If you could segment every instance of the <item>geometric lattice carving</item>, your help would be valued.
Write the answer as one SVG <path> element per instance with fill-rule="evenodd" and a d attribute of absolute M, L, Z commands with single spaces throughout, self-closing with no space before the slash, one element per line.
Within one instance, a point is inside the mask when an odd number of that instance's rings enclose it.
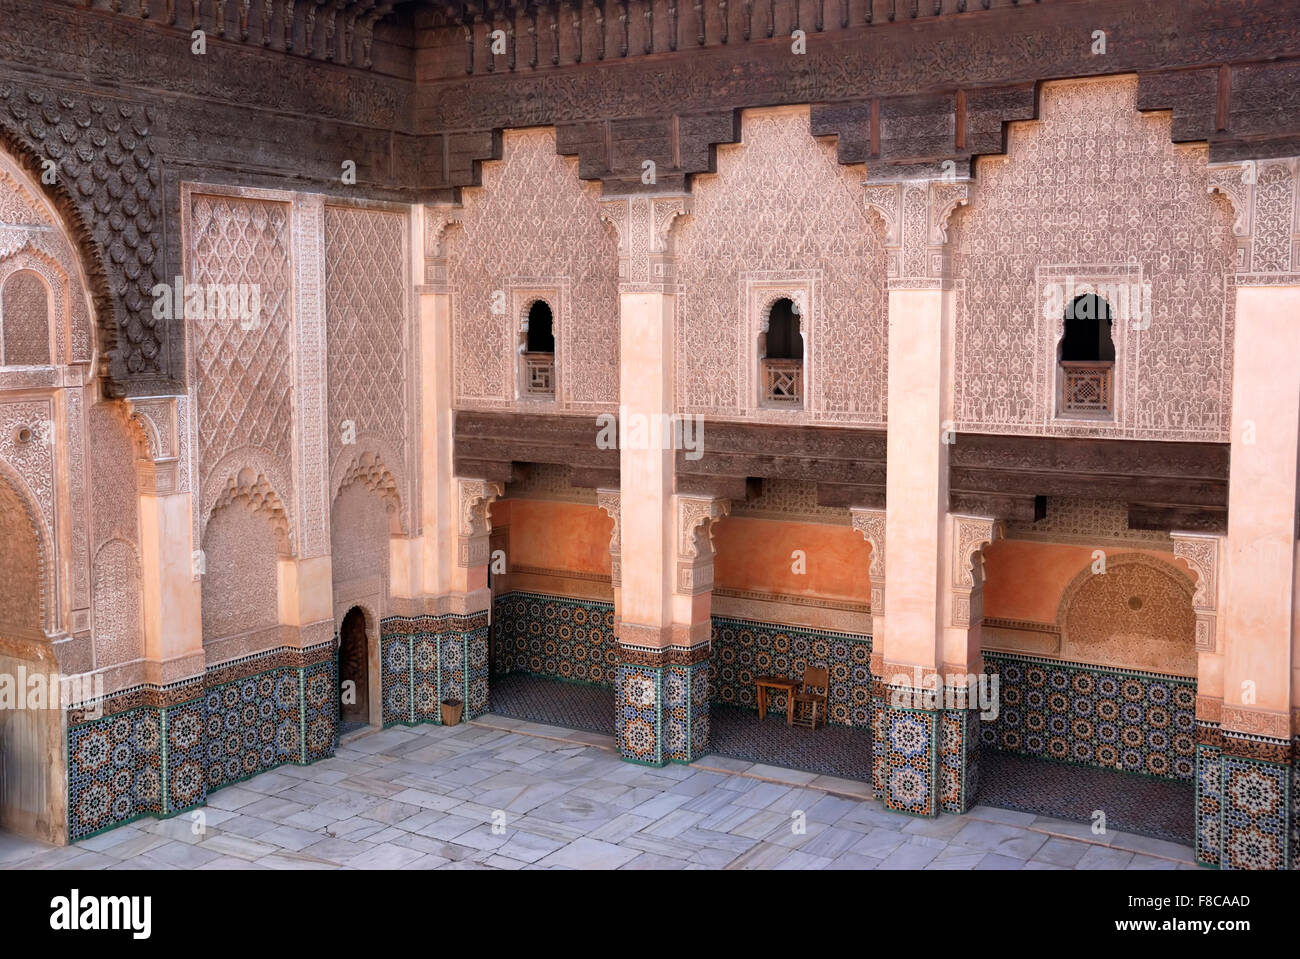
<path fill-rule="evenodd" d="M 1225 278 L 1236 269 L 1235 215 L 1221 197 L 1211 197 L 1206 145 L 1171 143 L 1169 114 L 1141 114 L 1136 108 L 1138 78 L 1122 76 L 1044 84 L 1039 119 L 1009 125 L 1006 155 L 978 159 L 979 201 L 953 218 L 953 270 L 962 283 L 958 291 L 954 377 L 954 418 L 958 431 L 1107 436 L 1147 439 L 1225 441 L 1231 392 L 1232 299 Z M 1112 317 L 1116 354 L 1112 421 L 1055 419 L 1056 346 L 1061 310 L 1048 319 L 1040 285 L 1047 270 L 1062 284 L 1071 273 L 1092 269 L 1088 264 L 1106 265 L 1113 281 L 1150 286 L 1150 319 L 1133 309 L 1123 320 Z"/>
<path fill-rule="evenodd" d="M 344 424 L 351 423 L 347 438 L 363 449 L 371 438 L 382 440 L 386 457 L 401 457 L 392 464 L 401 474 L 406 475 L 406 422 L 411 407 L 406 395 L 409 332 L 406 311 L 405 259 L 407 220 L 404 215 L 378 210 L 325 206 L 326 322 L 328 344 L 329 442 L 331 469 L 338 457 L 351 452 L 344 441 Z"/>
<path fill-rule="evenodd" d="M 282 465 L 293 462 L 293 362 L 289 206 L 285 203 L 195 193 L 190 200 L 188 263 L 191 283 L 223 286 L 243 284 L 260 290 L 260 315 L 255 323 L 242 323 L 238 317 L 200 319 L 187 316 L 198 401 L 198 426 L 201 488 L 224 479 L 212 474 L 225 454 L 245 446 L 262 450 Z M 292 497 L 291 488 L 282 493 Z"/>

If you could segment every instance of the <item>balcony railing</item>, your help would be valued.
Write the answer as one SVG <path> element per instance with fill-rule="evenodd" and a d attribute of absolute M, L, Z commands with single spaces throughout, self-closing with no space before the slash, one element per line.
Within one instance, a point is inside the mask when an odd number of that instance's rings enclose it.
<path fill-rule="evenodd" d="M 1113 405 L 1113 361 L 1061 361 L 1061 391 L 1059 411 L 1063 414 L 1084 414 L 1094 416 L 1111 414 Z"/>
<path fill-rule="evenodd" d="M 554 396 L 555 392 L 554 361 L 554 353 L 524 353 L 525 363 L 526 393 L 531 396 Z"/>
<path fill-rule="evenodd" d="M 774 405 L 797 407 L 803 404 L 803 393 L 802 360 L 792 359 L 763 358 L 761 362 L 763 383 L 763 398 L 765 402 Z"/>

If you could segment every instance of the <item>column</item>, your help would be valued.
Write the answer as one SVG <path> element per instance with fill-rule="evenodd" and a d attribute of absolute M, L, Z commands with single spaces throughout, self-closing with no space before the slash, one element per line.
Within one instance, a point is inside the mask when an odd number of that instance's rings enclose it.
<path fill-rule="evenodd" d="M 615 225 L 619 240 L 620 324 L 620 451 L 618 635 L 619 659 L 615 677 L 615 729 L 621 754 L 626 760 L 654 765 L 695 758 L 690 742 L 707 741 L 707 725 L 697 717 L 705 696 L 697 696 L 696 666 L 707 663 L 709 635 L 706 606 L 701 620 L 697 601 L 676 596 L 678 504 L 674 501 L 675 460 L 671 424 L 674 411 L 674 331 L 677 290 L 673 280 L 673 254 L 670 230 L 677 216 L 689 210 L 688 196 L 641 195 L 603 199 L 601 217 Z"/>
<path fill-rule="evenodd" d="M 201 573 L 196 554 L 199 545 L 193 542 L 192 495 L 184 483 L 178 450 L 177 396 L 127 399 L 129 416 L 143 440 L 136 463 L 140 535 L 146 682 L 160 686 L 203 674 L 205 663 L 202 641 Z"/>
<path fill-rule="evenodd" d="M 884 219 L 889 260 L 889 391 L 884 574 L 890 584 L 882 634 L 873 638 L 873 668 L 878 692 L 873 705 L 873 786 L 887 807 L 916 815 L 934 816 L 963 792 L 965 757 L 974 749 L 968 717 L 945 716 L 939 691 L 945 686 L 947 630 L 952 602 L 952 521 L 948 514 L 948 447 L 954 435 L 944 429 L 950 412 L 950 352 L 955 298 L 947 269 L 946 224 L 952 210 L 969 200 L 969 182 L 940 180 L 874 184 L 867 186 L 867 202 Z M 964 673 L 972 657 L 958 642 L 953 650 Z M 957 757 L 956 771 L 943 766 L 944 755 Z"/>
<path fill-rule="evenodd" d="M 1234 339 L 1229 510 L 1225 558 L 1226 600 L 1221 618 L 1224 650 L 1221 721 L 1217 738 L 1211 726 L 1202 736 L 1206 762 L 1213 764 L 1217 744 L 1222 806 L 1220 868 L 1288 868 L 1292 854 L 1288 832 L 1293 811 L 1287 804 L 1292 748 L 1291 716 L 1295 665 L 1297 482 L 1297 458 L 1300 454 L 1300 379 L 1293 364 L 1300 347 L 1300 276 L 1292 276 L 1282 285 L 1242 285 L 1237 286 Z M 1198 775 L 1214 776 L 1198 762 Z"/>

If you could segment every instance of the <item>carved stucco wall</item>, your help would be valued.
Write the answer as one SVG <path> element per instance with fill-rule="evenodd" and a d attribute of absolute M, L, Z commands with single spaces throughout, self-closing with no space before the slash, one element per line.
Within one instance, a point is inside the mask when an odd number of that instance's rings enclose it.
<path fill-rule="evenodd" d="M 1174 567 L 1140 554 L 1108 555 L 1105 574 L 1094 573 L 1090 567 L 1079 574 L 1062 595 L 1057 622 L 1062 629 L 1060 658 L 1070 661 L 1122 667 L 1191 676 L 1196 676 L 1195 619 L 1191 601 L 1194 588 L 1189 578 Z"/>
<path fill-rule="evenodd" d="M 204 646 L 218 640 L 275 626 L 278 621 L 278 576 L 276 535 L 267 513 L 252 507 L 246 499 L 236 498 L 212 511 L 202 541 L 206 567 L 202 582 L 202 621 Z"/>
<path fill-rule="evenodd" d="M 558 410 L 613 410 L 618 404 L 619 339 L 616 238 L 599 217 L 600 184 L 578 180 L 576 160 L 556 155 L 553 128 L 505 131 L 501 161 L 482 164 L 482 188 L 465 188 L 460 223 L 447 231 L 449 281 L 453 294 L 454 398 L 459 408 L 538 408 L 538 403 L 520 404 L 514 400 L 516 347 L 520 319 L 512 290 L 557 289 L 554 303 L 559 392 L 551 408 Z M 505 313 L 493 313 L 493 294 L 499 290 L 505 297 Z"/>
<path fill-rule="evenodd" d="M 862 187 L 863 167 L 839 165 L 834 140 L 811 137 L 807 107 L 745 112 L 742 121 L 742 143 L 717 148 L 717 175 L 698 175 L 694 182 L 692 212 L 676 224 L 676 270 L 682 291 L 677 310 L 677 404 L 681 411 L 732 419 L 850 423 L 879 426 L 886 420 L 887 336 L 886 264 L 879 223 L 868 213 Z M 758 388 L 752 371 L 757 361 L 759 316 L 765 303 L 787 290 L 804 289 L 810 301 L 801 322 L 809 395 L 801 414 L 757 409 Z"/>
<path fill-rule="evenodd" d="M 411 502 L 410 449 L 414 406 L 411 331 L 408 319 L 406 273 L 408 220 L 405 215 L 380 210 L 326 206 L 324 215 L 325 239 L 326 317 L 328 393 L 328 447 L 333 494 L 345 473 L 360 455 L 376 453 L 397 480 L 403 503 Z"/>
<path fill-rule="evenodd" d="M 41 629 L 41 560 L 39 540 L 21 496 L 4 478 L 0 476 L 0 557 L 0 581 L 5 585 L 0 591 L 0 630 L 5 626 L 17 626 L 32 629 Z"/>
<path fill-rule="evenodd" d="M 47 365 L 51 362 L 50 333 L 50 294 L 44 283 L 36 273 L 30 270 L 19 270 L 8 276 L 0 290 L 0 328 L 4 332 L 0 341 L 0 355 L 5 365 Z"/>
<path fill-rule="evenodd" d="M 349 599 L 367 598 L 382 604 L 388 596 L 390 517 L 382 495 L 358 482 L 346 485 L 334 501 L 331 512 L 331 543 L 333 583 L 340 596 Z M 376 611 L 381 617 L 386 611 L 382 608 Z"/>
<path fill-rule="evenodd" d="M 46 291 L 47 337 L 51 332 L 54 352 L 42 361 L 46 363 L 86 363 L 92 359 L 92 338 L 88 302 L 74 250 L 57 219 L 12 159 L 0 152 L 0 292 L 0 324 L 6 344 L 12 337 L 26 345 L 17 358 L 5 362 L 32 362 L 33 353 L 50 354 L 49 339 L 42 340 L 38 331 L 39 291 L 33 284 L 43 282 Z M 16 321 L 20 329 L 10 328 Z"/>
<path fill-rule="evenodd" d="M 260 320 L 245 331 L 237 317 L 199 319 L 187 317 L 193 363 L 190 381 L 197 405 L 198 467 L 202 515 L 207 516 L 228 479 L 242 468 L 249 467 L 264 475 L 293 516 L 294 490 L 289 480 L 293 458 L 293 322 L 290 208 L 286 202 L 194 193 L 188 218 L 187 253 L 188 279 L 192 284 L 255 284 L 260 292 Z M 208 556 L 209 569 L 223 558 Z"/>
<path fill-rule="evenodd" d="M 976 200 L 952 218 L 953 268 L 963 290 L 959 293 L 954 380 L 955 417 L 958 430 L 1034 434 L 1061 433 L 1153 439 L 1226 441 L 1231 390 L 1232 301 L 1225 280 L 1234 267 L 1233 213 L 1224 198 L 1208 195 L 1207 146 L 1170 143 L 1170 115 L 1138 113 L 1136 76 L 1046 84 L 1041 92 L 1041 120 L 1010 125 L 1007 155 L 978 160 Z M 1127 271 L 1113 279 L 1150 283 L 1152 310 L 1149 330 L 1114 320 L 1120 418 L 1108 424 L 1054 421 L 1056 335 L 1045 317 L 1040 279 L 1047 274 L 1088 276 L 1098 267 Z"/>
<path fill-rule="evenodd" d="M 90 464 L 95 481 L 91 484 L 93 571 L 93 609 L 95 666 L 102 667 L 130 661 L 143 655 L 138 537 L 138 493 L 136 484 L 135 447 L 122 411 L 113 407 L 120 404 L 98 403 L 89 411 Z"/>

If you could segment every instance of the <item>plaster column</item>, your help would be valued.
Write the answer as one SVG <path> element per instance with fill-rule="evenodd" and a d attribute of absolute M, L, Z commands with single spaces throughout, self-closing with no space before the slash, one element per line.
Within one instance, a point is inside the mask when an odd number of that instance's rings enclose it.
<path fill-rule="evenodd" d="M 294 486 L 297 491 L 296 558 L 281 561 L 279 570 L 280 622 L 287 630 L 294 644 L 303 649 L 332 642 L 334 634 L 333 589 L 329 534 L 328 461 L 325 438 L 327 427 L 327 343 L 325 317 L 324 197 L 299 193 L 293 202 L 294 290 L 296 305 L 294 312 Z"/>
<path fill-rule="evenodd" d="M 1284 868 L 1290 858 L 1288 833 L 1291 811 L 1287 807 L 1295 660 L 1297 493 L 1297 461 L 1300 456 L 1300 378 L 1293 361 L 1300 352 L 1300 276 L 1292 275 L 1267 285 L 1247 285 L 1238 277 L 1234 331 L 1229 512 L 1224 575 L 1227 586 L 1221 620 L 1224 655 L 1220 737 L 1223 820 L 1221 868 Z M 1239 800 L 1246 790 L 1263 790 L 1277 801 L 1248 805 Z"/>
<path fill-rule="evenodd" d="M 867 185 L 866 202 L 884 219 L 889 268 L 889 335 L 888 424 L 884 573 L 890 587 L 879 636 L 873 636 L 872 671 L 878 685 L 873 707 L 873 786 L 887 807 L 916 815 L 935 816 L 941 807 L 952 808 L 951 793 L 960 795 L 975 737 L 967 716 L 946 717 L 938 694 L 944 686 L 946 629 L 952 609 L 953 522 L 948 513 L 948 450 L 954 434 L 949 430 L 952 332 L 955 297 L 947 272 L 946 223 L 953 209 L 969 200 L 968 181 L 912 181 Z M 963 673 L 972 658 L 965 648 L 953 649 Z M 940 755 L 952 752 L 956 769 L 949 772 Z"/>
<path fill-rule="evenodd" d="M 177 397 L 154 397 L 127 400 L 127 411 L 141 438 L 136 462 L 141 555 L 142 603 L 146 682 L 161 686 L 204 673 L 205 665 L 202 630 L 201 587 L 201 564 L 193 538 L 193 505 L 191 491 L 182 487 L 179 456 Z"/>
<path fill-rule="evenodd" d="M 685 735 L 673 725 L 673 707 L 665 708 L 665 697 L 680 694 L 680 679 L 669 666 L 689 666 L 707 659 L 707 630 L 701 643 L 688 618 L 676 632 L 674 592 L 677 545 L 676 506 L 674 499 L 675 459 L 670 422 L 674 412 L 674 335 L 677 289 L 673 281 L 673 254 L 669 232 L 676 216 L 689 210 L 689 197 L 641 195 L 603 199 L 601 216 L 616 227 L 619 239 L 620 321 L 620 413 L 618 422 L 620 455 L 618 636 L 619 660 L 615 677 L 615 728 L 620 752 L 626 760 L 660 766 L 674 758 L 691 759 Z"/>

